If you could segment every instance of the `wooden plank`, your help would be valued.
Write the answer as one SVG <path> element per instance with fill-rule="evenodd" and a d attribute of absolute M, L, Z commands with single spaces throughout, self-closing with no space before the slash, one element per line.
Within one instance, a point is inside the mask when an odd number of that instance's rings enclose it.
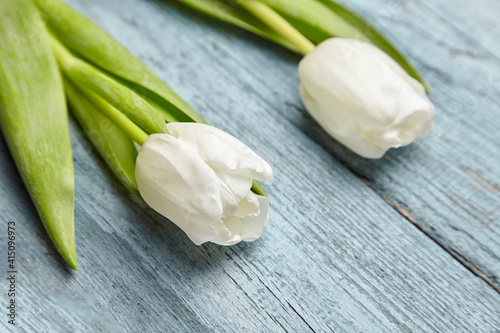
<path fill-rule="evenodd" d="M 415 62 L 433 88 L 430 97 L 436 107 L 436 126 L 433 134 L 405 148 L 390 151 L 383 159 L 374 161 L 359 158 L 327 135 L 305 112 L 299 99 L 291 97 L 286 101 L 290 103 L 282 112 L 298 127 L 356 174 L 363 178 L 378 194 L 476 274 L 482 277 L 496 289 L 500 290 L 500 174 L 500 105 L 497 98 L 500 93 L 500 46 L 497 41 L 499 28 L 497 14 L 500 10 L 500 2 L 482 0 L 480 6 L 477 2 L 463 1 L 448 2 L 444 1 L 393 2 L 387 3 L 381 0 L 367 2 L 359 0 L 349 2 L 352 8 L 358 11 L 388 34 L 395 43 Z"/>
<path fill-rule="evenodd" d="M 257 38 L 241 32 L 233 32 L 207 19 L 191 15 L 178 7 L 140 0 L 79 1 L 73 0 L 71 4 L 102 26 L 133 52 L 137 54 L 212 123 L 242 139 L 269 161 L 276 171 L 276 184 L 267 187 L 273 209 L 270 228 L 259 242 L 229 247 L 210 245 L 196 247 L 176 227 L 129 195 L 113 178 L 76 125 L 71 127 L 75 161 L 77 241 L 80 268 L 76 273 L 67 270 L 48 240 L 8 153 L 4 141 L 0 140 L 0 209 L 3 221 L 15 220 L 19 231 L 19 317 L 21 328 L 28 332 L 79 331 L 121 332 L 160 331 L 190 332 L 219 331 L 277 332 L 286 331 L 404 332 L 413 331 L 491 332 L 500 326 L 500 296 L 482 280 L 472 274 L 437 245 L 409 223 L 323 149 L 311 140 L 287 117 L 282 117 L 298 81 L 295 66 L 298 58 Z M 3 319 L 0 327 L 4 330 L 9 328 Z M 3 245 L 6 233 L 0 233 Z"/>

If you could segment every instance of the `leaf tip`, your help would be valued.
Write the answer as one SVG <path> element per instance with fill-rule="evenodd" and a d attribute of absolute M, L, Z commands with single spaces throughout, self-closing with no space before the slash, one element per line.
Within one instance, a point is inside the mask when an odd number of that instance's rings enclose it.
<path fill-rule="evenodd" d="M 78 266 L 77 261 L 76 250 L 74 249 L 69 249 L 66 251 L 60 251 L 61 256 L 62 256 L 65 261 L 71 268 L 72 269 L 76 271 Z"/>

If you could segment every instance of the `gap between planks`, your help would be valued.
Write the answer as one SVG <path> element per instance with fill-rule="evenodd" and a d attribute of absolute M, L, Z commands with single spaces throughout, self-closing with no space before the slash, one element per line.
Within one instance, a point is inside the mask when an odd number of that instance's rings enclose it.
<path fill-rule="evenodd" d="M 485 282 L 498 293 L 500 293 L 500 287 L 496 285 L 496 281 L 491 281 L 489 277 L 485 274 L 483 272 L 480 267 L 468 261 L 458 253 L 447 247 L 421 225 L 417 221 L 408 211 L 405 206 L 395 201 L 392 204 L 386 196 L 381 194 L 371 186 L 371 181 L 362 176 L 358 175 L 356 171 L 352 169 L 346 164 L 342 163 L 345 167 L 363 182 L 368 187 L 381 198 L 390 206 L 408 221 L 421 232 L 449 254 L 463 266 L 472 273 L 483 280 Z"/>

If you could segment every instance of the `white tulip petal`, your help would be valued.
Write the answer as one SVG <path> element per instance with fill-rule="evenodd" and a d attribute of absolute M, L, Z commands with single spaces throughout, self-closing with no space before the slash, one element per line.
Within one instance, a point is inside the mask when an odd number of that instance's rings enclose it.
<path fill-rule="evenodd" d="M 171 123 L 167 126 L 171 134 L 156 134 L 150 135 L 139 151 L 136 164 L 136 177 L 139 191 L 145 202 L 158 212 L 168 218 L 182 229 L 195 244 L 200 245 L 206 242 L 211 242 L 222 245 L 234 245 L 244 239 L 248 241 L 257 239 L 267 226 L 269 207 L 267 198 L 257 196 L 251 191 L 252 183 L 254 178 L 272 181 L 272 169 L 259 156 L 233 137 L 207 125 Z"/>
<path fill-rule="evenodd" d="M 219 221 L 222 215 L 222 206 L 219 183 L 214 171 L 200 158 L 196 152 L 173 137 L 166 134 L 153 134 L 147 139 L 138 155 L 136 165 L 136 176 L 139 192 L 148 205 L 183 229 L 186 233 L 197 245 L 215 237 L 215 231 L 208 225 L 215 221 Z"/>
<path fill-rule="evenodd" d="M 370 140 L 363 137 L 362 135 L 358 136 L 348 137 L 344 137 L 332 134 L 331 134 L 334 138 L 345 146 L 359 155 L 366 158 L 377 159 L 382 157 L 388 149 L 381 148 L 373 144 Z"/>
<path fill-rule="evenodd" d="M 216 174 L 219 180 L 223 207 L 223 212 L 222 217 L 224 218 L 234 214 L 238 209 L 239 202 L 243 200 L 248 194 L 252 186 L 252 176 L 250 170 L 231 170 L 222 165 L 213 164 L 215 165 L 210 165 Z"/>
<path fill-rule="evenodd" d="M 219 164 L 223 165 L 232 170 L 248 170 L 252 172 L 252 177 L 257 180 L 261 181 L 265 181 L 270 184 L 273 180 L 273 173 L 271 167 L 263 159 L 247 146 L 231 135 L 214 127 L 208 125 L 196 123 L 170 123 L 166 125 L 169 133 L 183 142 L 192 146 L 209 165 Z"/>
<path fill-rule="evenodd" d="M 370 158 L 379 158 L 390 148 L 406 145 L 430 132 L 433 126 L 434 108 L 426 96 L 424 87 L 417 81 L 411 77 L 391 58 L 381 50 L 369 43 L 340 38 L 332 38 L 323 42 L 314 50 L 302 59 L 299 65 L 299 74 L 301 79 L 300 92 L 305 106 L 315 120 L 331 135 L 359 155 Z"/>
<path fill-rule="evenodd" d="M 216 236 L 208 241 L 215 243 L 216 244 L 227 246 L 232 245 L 233 245 L 241 241 L 241 238 L 239 234 L 235 235 L 233 235 L 229 229 L 226 226 L 223 220 L 222 219 L 215 223 L 211 225 L 214 229 Z"/>
<path fill-rule="evenodd" d="M 260 212 L 260 206 L 259 202 L 258 197 L 257 195 L 250 191 L 245 199 L 243 199 L 239 204 L 239 206 L 238 210 L 233 214 L 236 216 L 241 218 L 244 217 L 253 217 L 257 216 Z"/>
<path fill-rule="evenodd" d="M 259 202 L 260 212 L 257 216 L 251 216 L 244 218 L 240 218 L 242 230 L 241 235 L 241 240 L 249 242 L 254 241 L 259 238 L 262 234 L 267 228 L 269 224 L 269 201 L 267 197 L 261 196 L 256 196 Z"/>
<path fill-rule="evenodd" d="M 241 241 L 242 228 L 242 224 L 239 218 L 235 216 L 230 216 L 230 217 L 223 219 L 222 220 L 225 226 L 229 231 L 231 234 L 231 238 L 224 243 L 226 244 L 220 244 L 223 245 L 232 245 L 237 243 Z"/>

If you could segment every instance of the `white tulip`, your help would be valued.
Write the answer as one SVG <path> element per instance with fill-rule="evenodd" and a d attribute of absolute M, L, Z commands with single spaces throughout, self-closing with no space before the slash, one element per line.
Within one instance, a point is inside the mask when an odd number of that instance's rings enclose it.
<path fill-rule="evenodd" d="M 427 97 L 423 86 L 416 80 L 411 77 L 388 55 L 373 45 L 365 42 L 339 38 L 332 38 L 325 41 L 302 59 L 299 65 L 299 73 L 301 80 L 300 91 L 305 107 L 316 121 L 334 138 L 361 156 L 369 158 L 380 158 L 389 148 L 404 146 L 429 133 L 433 127 L 434 107 Z"/>
<path fill-rule="evenodd" d="M 265 231 L 269 222 L 269 199 L 251 192 L 252 179 L 272 183 L 273 175 L 271 167 L 251 149 L 229 134 L 208 125 L 193 123 L 170 123 L 166 126 L 170 134 L 153 134 L 148 137 L 141 149 L 137 158 L 136 169 L 136 176 L 139 192 L 148 205 L 180 227 L 196 245 L 200 245 L 206 242 L 211 242 L 223 245 L 232 245 L 242 241 L 254 241 Z"/>

